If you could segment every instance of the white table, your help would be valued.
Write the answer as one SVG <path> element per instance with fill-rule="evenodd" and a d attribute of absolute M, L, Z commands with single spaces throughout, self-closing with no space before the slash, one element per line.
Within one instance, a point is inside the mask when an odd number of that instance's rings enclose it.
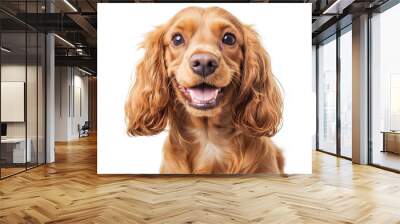
<path fill-rule="evenodd" d="M 32 143 L 30 138 L 27 138 L 26 141 L 28 143 L 26 149 L 26 155 L 25 152 L 25 138 L 4 138 L 6 139 L 1 139 L 1 144 L 7 146 L 5 147 L 13 146 L 13 158 L 12 162 L 15 163 L 20 163 L 31 162 L 31 145 Z"/>

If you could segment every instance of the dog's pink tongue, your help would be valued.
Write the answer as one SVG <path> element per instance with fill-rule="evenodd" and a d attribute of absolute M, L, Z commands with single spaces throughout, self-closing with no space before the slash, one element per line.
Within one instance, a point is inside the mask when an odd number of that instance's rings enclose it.
<path fill-rule="evenodd" d="M 218 89 L 208 88 L 188 88 L 187 90 L 191 97 L 193 101 L 203 102 L 207 102 L 216 99 L 218 93 Z"/>

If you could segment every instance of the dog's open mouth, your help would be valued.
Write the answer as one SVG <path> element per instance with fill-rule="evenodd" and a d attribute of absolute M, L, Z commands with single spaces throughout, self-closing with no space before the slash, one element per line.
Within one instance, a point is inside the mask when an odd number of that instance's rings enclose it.
<path fill-rule="evenodd" d="M 185 95 L 188 101 L 189 105 L 197 109 L 205 110 L 207 109 L 211 109 L 217 106 L 222 96 L 222 88 L 220 88 L 204 83 L 188 88 L 181 86 L 180 87 L 181 90 Z"/>

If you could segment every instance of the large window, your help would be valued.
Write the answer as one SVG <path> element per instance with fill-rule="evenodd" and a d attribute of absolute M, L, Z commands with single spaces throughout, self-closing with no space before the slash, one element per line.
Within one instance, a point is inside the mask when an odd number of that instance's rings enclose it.
<path fill-rule="evenodd" d="M 400 65 L 399 61 L 400 55 L 400 35 L 399 31 L 400 13 L 400 6 L 399 4 L 382 13 L 374 15 L 371 19 L 371 48 L 372 65 L 371 78 L 371 96 L 370 100 L 371 108 L 370 114 L 371 118 L 370 134 L 372 142 L 372 151 L 370 154 L 370 159 L 373 164 L 397 170 L 400 170 Z"/>
<path fill-rule="evenodd" d="M 352 37 L 351 26 L 344 29 L 340 37 L 340 154 L 345 157 L 352 158 Z"/>
<path fill-rule="evenodd" d="M 318 81 L 318 149 L 322 151 L 330 153 L 347 158 L 352 158 L 352 26 L 349 25 L 321 43 L 319 45 L 317 53 Z"/>
<path fill-rule="evenodd" d="M 318 115 L 318 149 L 321 150 L 332 153 L 336 153 L 336 83 L 336 38 L 334 36 L 318 47 Z"/>

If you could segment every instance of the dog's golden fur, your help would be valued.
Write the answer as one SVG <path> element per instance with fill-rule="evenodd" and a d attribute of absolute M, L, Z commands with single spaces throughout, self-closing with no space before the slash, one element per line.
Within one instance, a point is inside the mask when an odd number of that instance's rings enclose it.
<path fill-rule="evenodd" d="M 169 174 L 193 173 L 197 174 L 226 173 L 236 174 L 243 173 L 283 173 L 284 165 L 284 158 L 281 152 L 269 138 L 276 134 L 281 123 L 283 102 L 281 94 L 271 70 L 269 57 L 261 44 L 255 31 L 249 26 L 243 24 L 229 12 L 217 7 L 207 8 L 189 7 L 179 12 L 169 21 L 148 34 L 142 46 L 145 50 L 145 55 L 137 67 L 136 79 L 129 93 L 125 108 L 128 133 L 133 136 L 152 135 L 159 133 L 169 126 L 169 135 L 164 145 L 163 160 L 160 171 Z M 180 88 L 195 86 L 203 82 L 224 89 L 223 97 L 216 107 L 205 110 L 201 110 L 190 106 Z M 212 75 L 204 77 L 194 74 L 188 63 L 190 56 L 198 52 L 211 54 L 219 59 L 219 66 Z M 234 34 L 236 38 L 236 44 L 227 46 L 221 43 L 222 35 L 227 32 Z M 178 47 L 171 44 L 171 38 L 178 32 L 184 37 L 185 43 Z"/>

